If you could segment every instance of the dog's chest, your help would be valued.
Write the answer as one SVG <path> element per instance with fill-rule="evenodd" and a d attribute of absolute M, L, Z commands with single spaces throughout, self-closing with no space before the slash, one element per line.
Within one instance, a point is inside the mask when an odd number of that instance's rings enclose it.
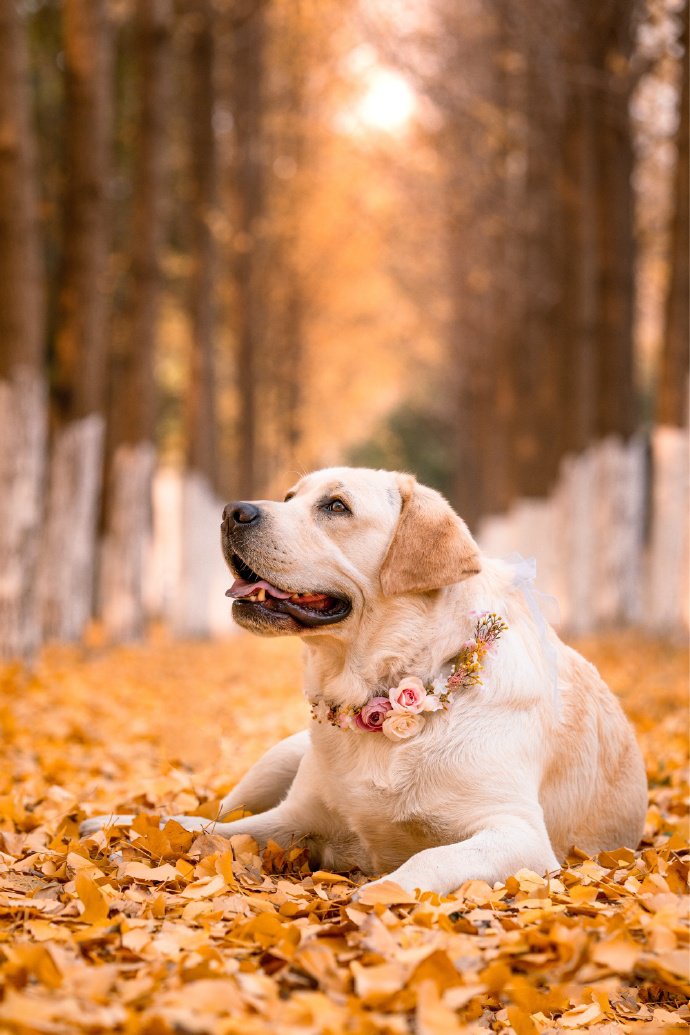
<path fill-rule="evenodd" d="M 329 809 L 338 816 L 345 827 L 360 840 L 372 872 L 395 868 L 412 855 L 425 848 L 456 839 L 457 834 L 451 832 L 451 825 L 434 789 L 439 775 L 437 761 L 422 752 L 398 749 L 391 751 L 387 745 L 380 745 L 359 742 L 354 750 L 343 750 L 334 758 L 330 755 L 328 765 L 321 768 L 324 778 L 321 792 Z"/>

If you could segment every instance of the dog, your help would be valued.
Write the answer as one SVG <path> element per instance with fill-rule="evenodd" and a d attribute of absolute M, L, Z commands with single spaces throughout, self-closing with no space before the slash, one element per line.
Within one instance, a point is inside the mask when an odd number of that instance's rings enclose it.
<path fill-rule="evenodd" d="M 260 635 L 297 635 L 305 648 L 305 694 L 313 709 L 310 727 L 271 748 L 224 799 L 216 835 L 250 834 L 258 843 L 307 844 L 313 864 L 329 870 L 385 874 L 408 892 L 420 889 L 447 895 L 471 878 L 497 883 L 523 867 L 543 874 L 557 870 L 573 845 L 590 854 L 640 843 L 647 806 L 646 774 L 634 734 L 620 706 L 595 669 L 547 625 L 512 564 L 483 556 L 464 522 L 441 495 L 407 474 L 339 466 L 306 475 L 287 494 L 284 501 L 233 502 L 225 507 L 221 529 L 222 553 L 233 575 L 233 617 L 240 626 Z M 82 833 L 133 819 L 124 815 L 86 820 Z M 174 816 L 188 830 L 209 829 L 207 818 Z M 241 806 L 254 814 L 228 823 L 221 816 Z"/>

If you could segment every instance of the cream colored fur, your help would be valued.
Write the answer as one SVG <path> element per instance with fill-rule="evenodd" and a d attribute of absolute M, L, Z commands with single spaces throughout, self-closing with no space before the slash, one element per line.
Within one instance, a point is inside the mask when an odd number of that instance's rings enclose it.
<path fill-rule="evenodd" d="M 495 611 L 509 623 L 483 673 L 483 685 L 458 694 L 448 712 L 432 713 L 417 738 L 395 743 L 376 733 L 344 731 L 319 723 L 273 747 L 224 800 L 224 813 L 242 805 L 258 814 L 237 821 L 212 825 L 217 834 L 249 833 L 259 841 L 308 842 L 315 865 L 340 871 L 358 867 L 370 875 L 384 873 L 407 889 L 422 888 L 447 894 L 468 879 L 501 880 L 523 866 L 541 873 L 556 870 L 572 844 L 590 853 L 639 843 L 646 809 L 647 791 L 643 763 L 629 722 L 594 667 L 547 629 L 557 659 L 560 706 L 555 706 L 552 657 L 510 564 L 481 556 L 465 525 L 437 492 L 417 485 L 409 475 L 359 469 L 336 468 L 310 474 L 297 484 L 288 503 L 260 502 L 266 521 L 252 546 L 251 564 L 266 579 L 290 590 L 342 593 L 352 600 L 353 612 L 341 623 L 305 632 L 305 692 L 310 701 L 357 705 L 395 685 L 404 674 L 433 679 L 473 632 L 476 612 Z M 349 504 L 353 514 L 325 515 L 318 503 L 331 492 Z M 130 817 L 105 817 L 85 822 L 84 833 Z M 195 817 L 176 817 L 189 829 L 205 829 L 209 822 Z"/>

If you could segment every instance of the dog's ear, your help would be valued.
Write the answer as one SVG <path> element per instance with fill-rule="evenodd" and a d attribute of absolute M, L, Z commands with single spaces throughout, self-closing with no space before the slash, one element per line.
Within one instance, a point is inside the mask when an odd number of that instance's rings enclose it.
<path fill-rule="evenodd" d="M 381 589 L 386 596 L 409 592 L 422 592 L 440 588 L 460 581 L 479 572 L 481 566 L 477 546 L 466 525 L 437 491 L 421 485 L 410 475 L 401 475 L 399 479 L 402 507 L 398 523 L 380 571 Z"/>

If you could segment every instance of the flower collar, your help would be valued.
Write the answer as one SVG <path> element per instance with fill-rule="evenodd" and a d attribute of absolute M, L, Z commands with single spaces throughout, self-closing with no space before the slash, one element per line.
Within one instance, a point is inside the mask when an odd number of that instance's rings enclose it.
<path fill-rule="evenodd" d="M 406 740 L 418 734 L 426 723 L 423 713 L 447 709 L 454 693 L 481 684 L 480 674 L 486 658 L 501 635 L 508 627 L 502 618 L 495 613 L 483 612 L 478 616 L 473 638 L 465 642 L 452 662 L 451 674 L 443 684 L 440 678 L 426 684 L 416 676 L 405 676 L 397 686 L 388 690 L 386 694 L 373 697 L 360 707 L 330 706 L 324 701 L 311 705 L 312 718 L 318 722 L 327 722 L 337 728 L 362 732 L 381 732 L 391 741 Z"/>

